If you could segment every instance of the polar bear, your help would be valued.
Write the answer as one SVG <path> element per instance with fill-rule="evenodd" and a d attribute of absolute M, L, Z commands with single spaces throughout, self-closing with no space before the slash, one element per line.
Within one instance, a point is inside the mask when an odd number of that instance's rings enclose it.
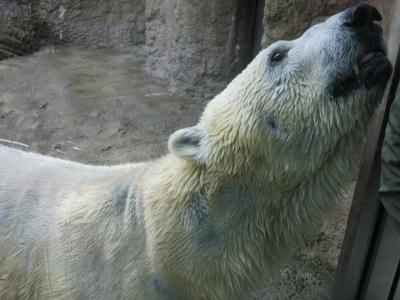
<path fill-rule="evenodd" d="M 279 266 L 310 233 L 357 168 L 357 157 L 368 122 L 378 104 L 391 71 L 380 27 L 374 23 L 382 18 L 375 8 L 358 4 L 312 27 L 296 40 L 278 42 L 265 49 L 218 95 L 207 105 L 197 125 L 179 130 L 170 136 L 168 147 L 170 154 L 154 161 L 113 166 L 90 166 L 3 147 L 0 150 L 0 299 L 134 299 L 141 300 L 164 299 L 246 299 L 250 290 L 257 289 L 265 276 L 272 276 Z"/>

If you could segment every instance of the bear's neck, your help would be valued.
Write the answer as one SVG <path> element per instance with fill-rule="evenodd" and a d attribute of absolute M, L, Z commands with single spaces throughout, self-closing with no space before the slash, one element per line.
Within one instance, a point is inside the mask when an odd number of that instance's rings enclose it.
<path fill-rule="evenodd" d="M 343 138 L 319 166 L 317 169 L 292 170 L 286 169 L 284 165 L 273 168 L 268 163 L 259 161 L 252 165 L 245 168 L 239 173 L 224 173 L 198 166 L 191 162 L 179 159 L 171 155 L 160 161 L 161 168 L 157 173 L 162 174 L 162 178 L 153 175 L 154 189 L 158 191 L 154 196 L 154 206 L 161 211 L 166 211 L 160 214 L 166 218 L 172 218 L 179 224 L 191 227 L 190 223 L 197 224 L 205 220 L 209 220 L 223 216 L 224 226 L 228 231 L 237 228 L 237 221 L 245 218 L 249 219 L 248 229 L 263 223 L 266 228 L 258 228 L 261 234 L 280 235 L 280 230 L 286 230 L 291 233 L 283 238 L 297 240 L 305 235 L 295 229 L 306 231 L 306 224 L 314 225 L 329 208 L 346 184 L 351 180 L 357 165 L 357 155 L 360 148 L 360 138 Z M 258 223 L 249 220 L 259 219 Z M 278 228 L 274 232 L 271 228 Z"/>
<path fill-rule="evenodd" d="M 358 165 L 357 157 L 360 149 L 363 135 L 360 129 L 343 137 L 316 168 L 312 161 L 312 169 L 304 166 L 307 160 L 297 164 L 291 164 L 288 168 L 285 162 L 277 163 L 265 160 L 247 160 L 248 165 L 242 165 L 233 172 L 226 172 L 197 165 L 190 161 L 185 161 L 170 155 L 160 161 L 161 169 L 156 173 L 163 174 L 163 178 L 159 178 L 155 184 L 164 191 L 160 195 L 164 195 L 168 205 L 177 205 L 175 212 L 197 204 L 192 202 L 200 197 L 206 201 L 202 204 L 208 206 L 208 212 L 219 209 L 229 212 L 228 206 L 236 208 L 240 204 L 247 213 L 260 215 L 260 211 L 264 210 L 263 217 L 268 218 L 272 210 L 275 215 L 282 209 L 290 209 L 298 205 L 300 212 L 307 214 L 306 210 L 313 210 L 305 203 L 311 203 L 322 209 L 328 207 L 327 203 L 331 203 L 340 191 L 351 178 Z M 160 200 L 160 205 L 165 200 Z M 304 209 L 300 207 L 304 204 Z"/>
<path fill-rule="evenodd" d="M 310 236 L 323 215 L 328 211 L 341 191 L 350 180 L 357 165 L 357 155 L 361 145 L 361 134 L 356 136 L 352 134 L 342 138 L 318 168 L 304 172 L 301 180 L 285 188 L 282 184 L 277 188 L 271 188 L 276 182 L 276 177 L 272 175 L 273 181 L 267 181 L 268 176 L 256 177 L 261 173 L 222 174 L 199 167 L 190 162 L 181 160 L 171 155 L 156 162 L 146 180 L 151 186 L 145 190 L 152 193 L 145 195 L 145 217 L 146 229 L 155 234 L 149 235 L 149 249 L 164 259 L 158 267 L 160 273 L 176 270 L 178 265 L 180 270 L 176 276 L 177 283 L 183 280 L 195 282 L 209 278 L 229 278 L 227 284 L 234 282 L 240 283 L 237 289 L 254 284 L 266 274 L 271 274 L 285 258 Z M 181 265 L 183 257 L 192 262 L 190 265 Z M 258 170 L 267 166 L 259 165 L 252 167 Z M 229 257 L 229 261 L 221 262 L 224 257 Z M 211 280 L 207 284 L 211 285 L 216 283 Z M 293 178 L 299 178 L 297 173 Z M 223 285 L 224 281 L 217 284 Z"/>

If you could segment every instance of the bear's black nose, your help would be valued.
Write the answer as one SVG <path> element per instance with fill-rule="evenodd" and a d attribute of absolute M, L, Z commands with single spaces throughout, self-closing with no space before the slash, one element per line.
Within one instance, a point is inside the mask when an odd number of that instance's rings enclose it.
<path fill-rule="evenodd" d="M 345 20 L 343 24 L 345 26 L 357 31 L 360 30 L 366 29 L 372 25 L 374 21 L 381 21 L 382 17 L 378 10 L 370 5 L 364 4 L 359 4 L 348 8 L 345 13 Z"/>

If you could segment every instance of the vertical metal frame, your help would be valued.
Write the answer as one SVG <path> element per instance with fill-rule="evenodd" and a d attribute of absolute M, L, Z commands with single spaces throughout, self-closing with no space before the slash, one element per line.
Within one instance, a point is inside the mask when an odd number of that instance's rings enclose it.
<path fill-rule="evenodd" d="M 376 243 L 372 244 L 370 248 L 370 258 L 367 262 L 362 282 L 359 289 L 358 298 L 366 300 L 373 300 L 382 299 L 393 300 L 394 293 L 398 286 L 398 271 L 400 256 L 400 234 L 394 224 L 393 220 L 384 212 L 382 217 L 379 221 L 379 232 L 376 238 Z"/>
<path fill-rule="evenodd" d="M 375 250 L 374 246 L 378 240 L 384 219 L 384 211 L 380 203 L 378 194 L 380 174 L 380 149 L 384 134 L 384 125 L 387 121 L 388 110 L 386 110 L 386 103 L 390 104 L 394 97 L 398 84 L 400 73 L 400 64 L 398 58 L 400 43 L 400 0 L 394 1 L 393 20 L 391 26 L 389 37 L 389 58 L 393 63 L 396 62 L 396 66 L 393 78 L 383 97 L 383 102 L 378 110 L 377 115 L 373 123 L 368 130 L 368 138 L 365 146 L 363 158 L 350 212 L 346 231 L 340 256 L 338 265 L 336 271 L 331 300 L 357 300 L 361 299 L 365 289 L 365 285 L 368 281 L 368 268 L 374 254 Z"/>

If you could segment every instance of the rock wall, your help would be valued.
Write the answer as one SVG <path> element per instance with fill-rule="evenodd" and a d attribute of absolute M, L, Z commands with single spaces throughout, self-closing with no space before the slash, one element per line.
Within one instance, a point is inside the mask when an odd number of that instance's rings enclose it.
<path fill-rule="evenodd" d="M 40 20 L 35 18 L 34 5 L 34 1 L 24 0 L 14 1 L 16 0 L 0 0 L 0 60 L 6 58 L 16 55 L 21 55 L 29 53 L 38 49 L 42 41 L 47 35 L 47 31 Z"/>
<path fill-rule="evenodd" d="M 264 47 L 278 40 L 286 39 L 289 40 L 298 36 L 308 28 L 312 24 L 317 22 L 327 16 L 329 16 L 357 2 L 353 0 L 342 0 L 338 1 L 328 0 L 323 1 L 319 0 L 288 0 L 284 1 L 278 0 L 266 0 L 264 11 L 264 20 L 263 18 L 264 34 L 262 42 Z"/>
<path fill-rule="evenodd" d="M 38 5 L 37 9 L 41 19 L 45 20 L 50 30 L 52 40 L 85 45 L 93 47 L 121 47 L 135 45 L 143 43 L 145 39 L 145 5 L 144 0 L 120 0 L 116 1 L 104 0 L 38 0 Z"/>
<path fill-rule="evenodd" d="M 43 40 L 49 43 L 61 42 L 85 45 L 91 47 L 122 47 L 143 44 L 145 40 L 145 0 L 120 0 L 116 1 L 104 0 L 0 0 L 0 45 L 13 48 L 15 55 L 36 50 Z M 0 55 L 0 59 L 6 55 L 3 50 L 3 56 Z"/>
<path fill-rule="evenodd" d="M 262 41 L 262 46 L 265 47 L 278 40 L 287 39 L 292 39 L 298 36 L 303 32 L 311 25 L 320 21 L 327 17 L 340 11 L 351 5 L 362 2 L 370 4 L 378 8 L 384 17 L 383 27 L 386 34 L 387 33 L 391 18 L 391 8 L 393 4 L 393 0 L 369 0 L 365 1 L 353 0 L 338 0 L 340 1 L 328 0 L 323 1 L 317 0 L 288 0 L 284 1 L 278 0 L 266 0 L 264 11 L 263 28 L 264 26 L 264 35 Z"/>
<path fill-rule="evenodd" d="M 251 52 L 255 11 L 255 1 L 225 0 L 210 0 L 198 1 L 178 0 L 146 0 L 146 44 L 148 51 L 148 70 L 156 77 L 168 81 L 171 88 L 176 91 L 185 91 L 192 95 L 207 98 L 222 90 L 231 79 L 245 67 L 251 58 Z"/>

